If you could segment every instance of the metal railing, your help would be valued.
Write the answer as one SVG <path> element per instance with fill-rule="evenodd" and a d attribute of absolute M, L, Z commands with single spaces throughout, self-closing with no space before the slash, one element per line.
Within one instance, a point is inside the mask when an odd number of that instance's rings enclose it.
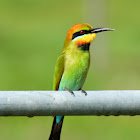
<path fill-rule="evenodd" d="M 140 90 L 107 90 L 103 91 L 85 91 L 87 92 L 87 96 L 85 96 L 82 92 L 78 91 L 74 91 L 75 96 L 71 95 L 69 92 L 65 91 L 0 91 L 0 116 L 30 116 L 28 117 L 37 116 L 44 116 L 65 115 L 107 115 L 105 116 L 112 115 L 140 115 Z"/>

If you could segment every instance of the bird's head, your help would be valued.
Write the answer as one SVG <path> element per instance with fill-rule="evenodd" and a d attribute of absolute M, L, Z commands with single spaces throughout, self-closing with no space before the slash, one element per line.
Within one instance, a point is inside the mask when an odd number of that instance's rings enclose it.
<path fill-rule="evenodd" d="M 68 32 L 65 40 L 64 49 L 68 46 L 69 46 L 70 43 L 73 43 L 77 45 L 78 46 L 80 46 L 84 44 L 89 44 L 93 41 L 96 36 L 96 33 L 106 31 L 110 31 L 115 29 L 103 28 L 94 28 L 90 25 L 85 23 L 80 23 L 82 24 L 76 24 L 71 27 Z"/>

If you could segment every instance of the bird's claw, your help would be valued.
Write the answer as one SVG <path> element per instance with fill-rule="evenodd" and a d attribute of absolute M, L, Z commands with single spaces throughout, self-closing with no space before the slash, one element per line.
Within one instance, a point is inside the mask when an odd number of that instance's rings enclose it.
<path fill-rule="evenodd" d="M 64 90 L 69 92 L 70 93 L 74 96 L 75 96 L 74 92 L 66 88 Z"/>
<path fill-rule="evenodd" d="M 80 90 L 81 92 L 85 94 L 85 96 L 87 96 L 87 92 L 85 90 L 81 89 Z"/>

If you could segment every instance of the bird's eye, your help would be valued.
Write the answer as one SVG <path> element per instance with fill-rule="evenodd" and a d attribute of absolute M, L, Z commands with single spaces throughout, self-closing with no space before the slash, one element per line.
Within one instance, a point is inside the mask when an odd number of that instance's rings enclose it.
<path fill-rule="evenodd" d="M 81 29 L 80 34 L 84 34 L 85 32 L 86 31 L 82 30 Z"/>

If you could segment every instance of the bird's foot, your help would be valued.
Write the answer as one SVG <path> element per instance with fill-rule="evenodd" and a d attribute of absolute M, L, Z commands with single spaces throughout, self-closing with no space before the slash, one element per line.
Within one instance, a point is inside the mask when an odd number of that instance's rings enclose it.
<path fill-rule="evenodd" d="M 81 92 L 85 94 L 85 96 L 87 96 L 87 92 L 85 90 L 81 89 L 80 90 Z"/>
<path fill-rule="evenodd" d="M 74 92 L 66 88 L 64 88 L 64 90 L 69 92 L 70 93 L 74 96 L 75 96 Z"/>

